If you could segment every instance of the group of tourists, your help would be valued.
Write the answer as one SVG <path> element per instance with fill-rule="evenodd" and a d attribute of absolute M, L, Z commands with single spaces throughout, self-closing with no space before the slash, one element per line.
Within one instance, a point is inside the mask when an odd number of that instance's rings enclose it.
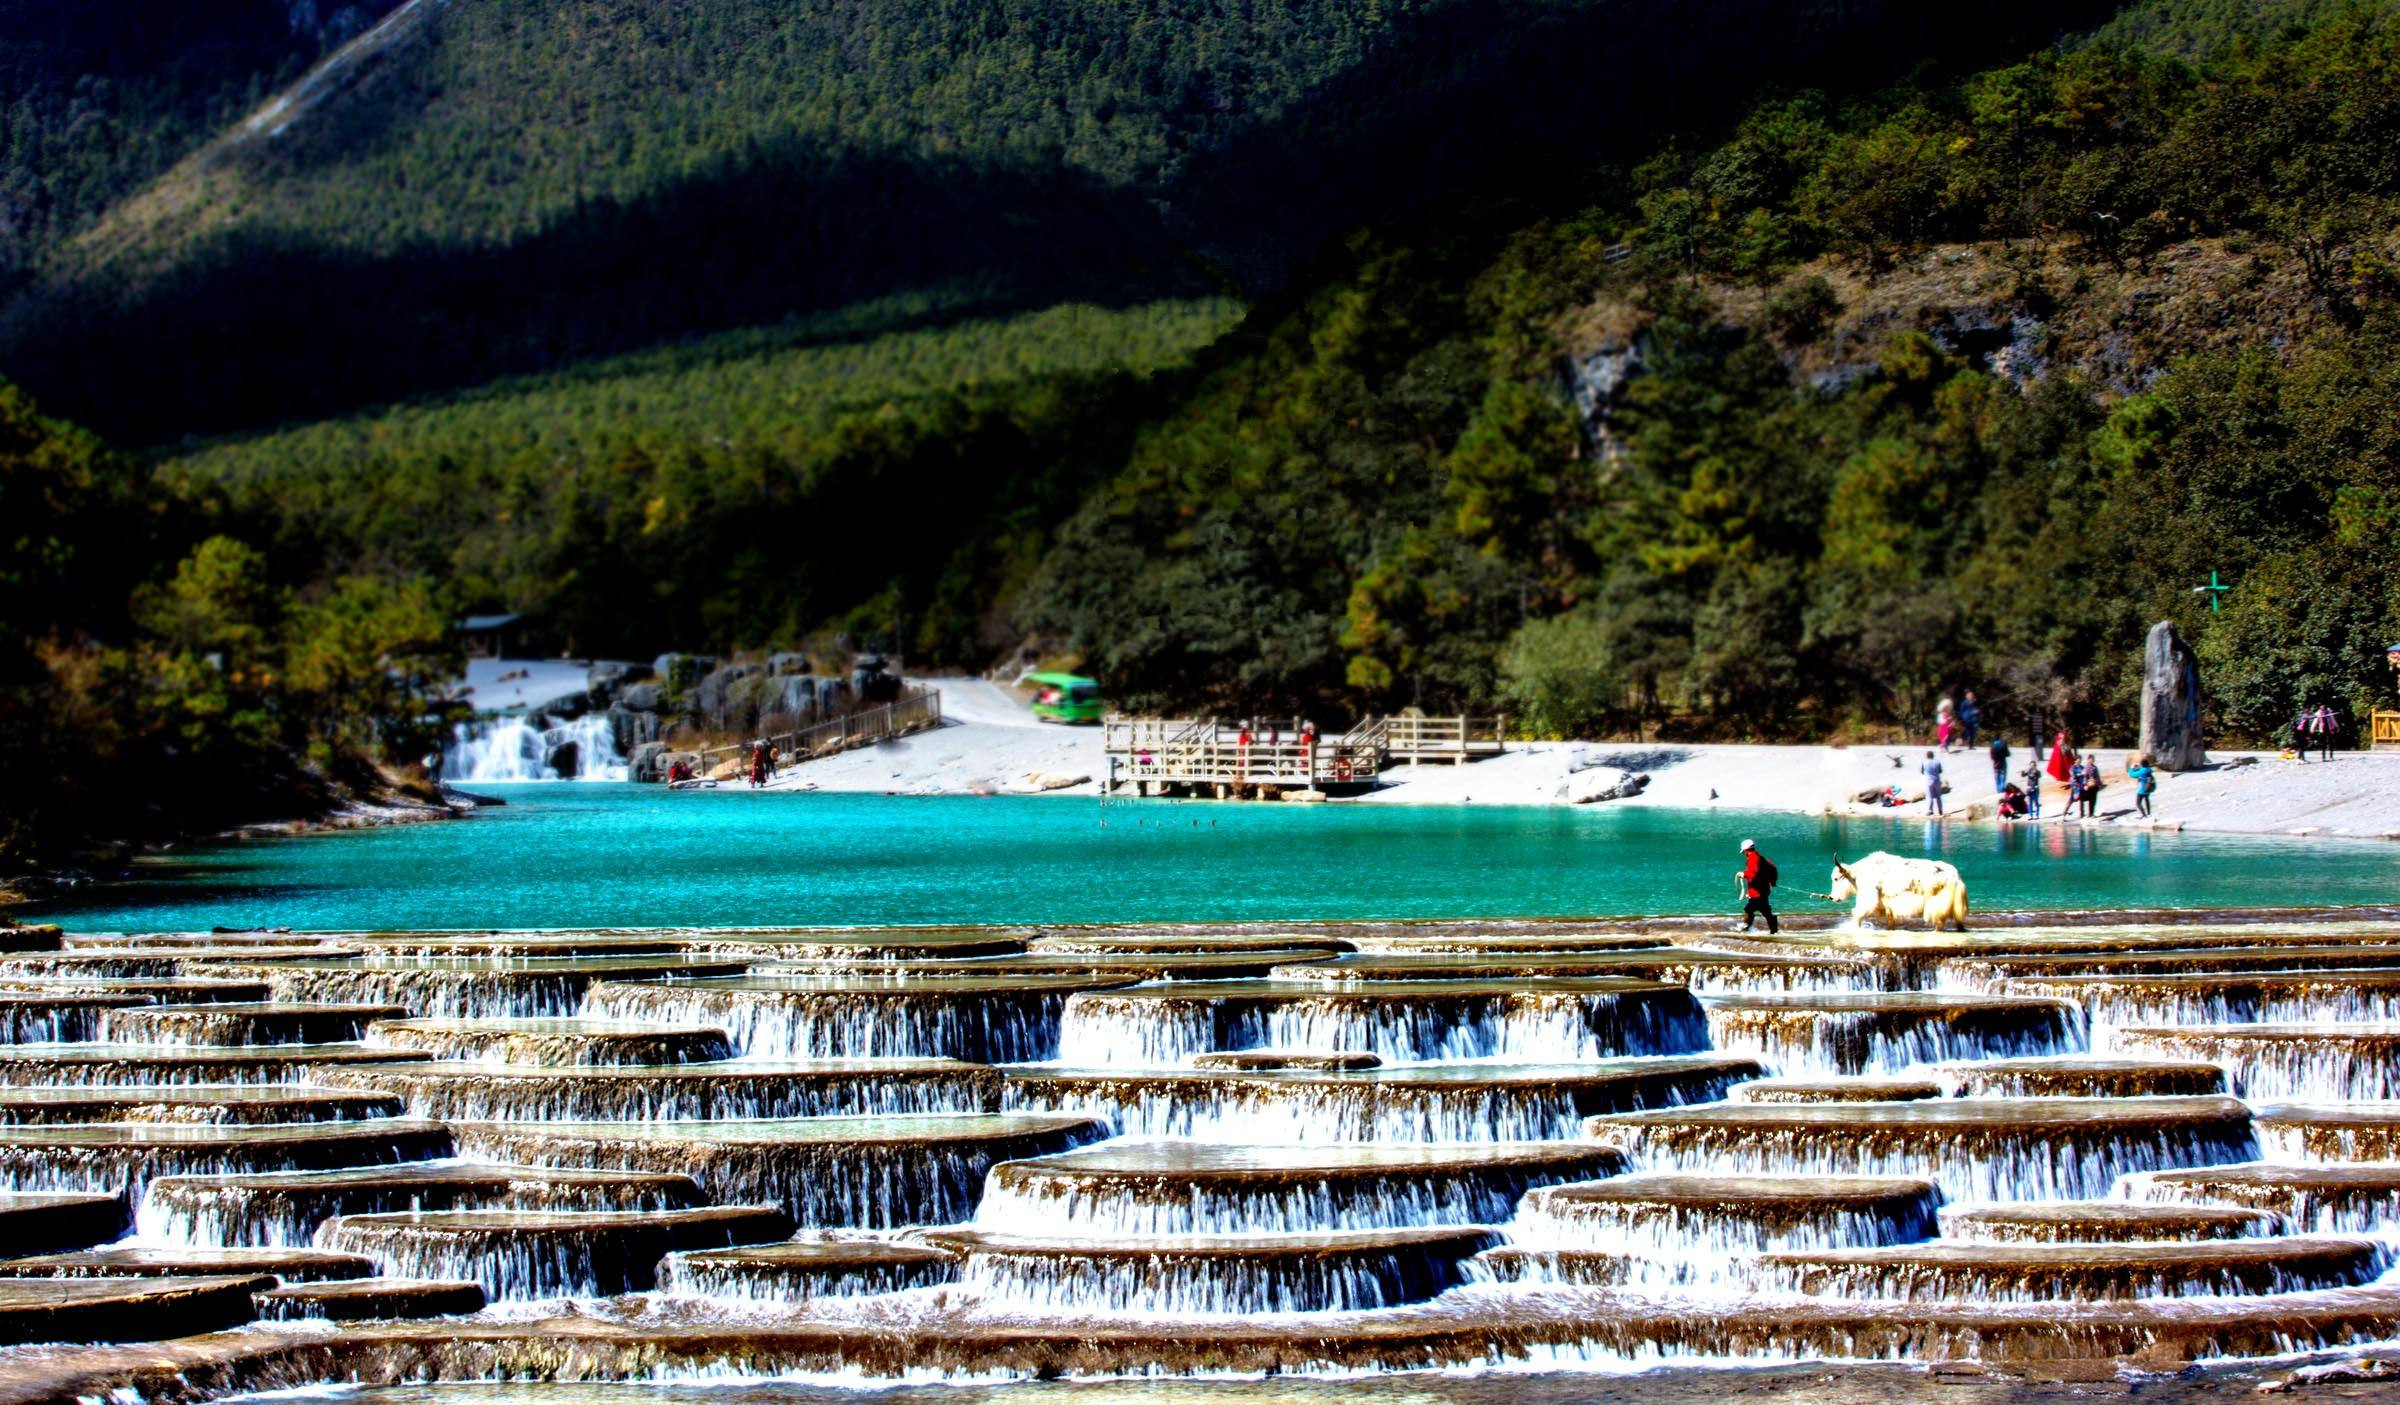
<path fill-rule="evenodd" d="M 778 751 L 771 740 L 762 739 L 752 744 L 748 776 L 750 785 L 754 788 L 761 788 L 767 785 L 772 778 L 778 763 Z"/>
<path fill-rule="evenodd" d="M 1941 697 L 1936 709 L 1936 739 L 1939 750 L 1946 754 L 1952 751 L 1954 738 L 1968 751 L 1974 750 L 1983 718 L 1982 711 L 1973 689 L 1964 693 L 1963 702 L 1954 703 L 1948 696 Z"/>
<path fill-rule="evenodd" d="M 2063 727 L 2045 744 L 2042 713 L 2036 711 L 2029 720 L 2031 759 L 2021 770 L 2011 771 L 2016 752 L 2005 735 L 1994 731 L 1985 748 L 1990 761 L 1999 818 L 2038 821 L 2043 815 L 2043 787 L 2052 781 L 2064 789 L 2068 817 L 2096 818 L 2099 799 L 2107 784 L 2098 756 L 2079 753 Z M 1941 757 L 1960 745 L 1973 749 L 1985 718 L 1974 692 L 1969 689 L 1958 703 L 1944 696 L 1935 709 L 1935 748 L 1927 751 L 1918 769 L 1925 785 L 1924 802 L 1927 816 L 1945 815 L 1945 767 Z M 2125 773 L 2133 786 L 2136 813 L 2151 819 L 2157 786 L 2157 770 L 2148 754 L 2129 756 Z M 2329 708 L 2304 711 L 2295 725 L 2295 736 L 2319 739 L 2329 756 L 2330 738 L 2339 725 Z M 1887 790 L 1886 804 L 1900 803 L 1898 790 Z"/>
<path fill-rule="evenodd" d="M 2321 705 L 2315 708 L 2303 708 L 2296 715 L 2291 727 L 2293 739 L 2291 753 L 2294 759 L 2305 762 L 2313 748 L 2321 761 L 2330 761 L 2341 724 L 2339 716 L 2331 706 Z"/>

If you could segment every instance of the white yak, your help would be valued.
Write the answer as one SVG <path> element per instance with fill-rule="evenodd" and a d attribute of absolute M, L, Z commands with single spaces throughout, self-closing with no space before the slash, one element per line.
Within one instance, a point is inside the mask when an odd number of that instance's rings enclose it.
<path fill-rule="evenodd" d="M 1847 865 L 1836 859 L 1828 895 L 1834 901 L 1853 900 L 1852 925 L 1872 924 L 1891 927 L 1922 926 L 1937 930 L 1947 927 L 1963 931 L 1968 910 L 1967 890 L 1958 869 L 1945 861 L 1903 857 L 1879 850 Z"/>

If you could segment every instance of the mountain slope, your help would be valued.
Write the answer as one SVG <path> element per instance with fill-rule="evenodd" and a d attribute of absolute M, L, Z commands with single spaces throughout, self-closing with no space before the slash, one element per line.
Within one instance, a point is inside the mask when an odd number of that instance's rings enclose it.
<path fill-rule="evenodd" d="M 335 91 L 279 132 L 211 147 L 63 247 L 0 320 L 0 362 L 57 407 L 135 441 L 273 423 L 898 296 L 936 296 L 975 312 L 1285 287 L 1345 227 L 1422 211 L 1471 181 L 1535 178 L 1686 120 L 1778 73 L 1798 75 L 1830 54 L 1860 75 L 1968 47 L 2041 40 L 2055 18 L 2099 9 L 2073 0 L 2026 6 L 1709 0 L 1665 7 L 1628 0 L 1408 0 L 1367 8 L 1337 0 L 1178 0 L 1163 6 L 1059 6 L 1027 0 L 549 4 L 534 0 L 442 0 Z"/>
<path fill-rule="evenodd" d="M 0 0 L 0 290 L 5 290 L 25 268 L 163 171 L 271 91 L 299 78 L 309 64 L 369 26 L 393 0 L 321 4 L 314 0 L 199 0 L 165 6 L 131 0 Z"/>

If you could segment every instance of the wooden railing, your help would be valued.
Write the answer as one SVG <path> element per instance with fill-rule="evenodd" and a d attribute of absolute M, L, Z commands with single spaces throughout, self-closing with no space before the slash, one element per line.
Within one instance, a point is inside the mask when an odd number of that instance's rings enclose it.
<path fill-rule="evenodd" d="M 1404 714 L 1382 720 L 1385 753 L 1390 759 L 1407 761 L 1446 760 L 1459 764 L 1474 758 L 1498 755 L 1504 750 L 1505 717 L 1431 716 Z"/>
<path fill-rule="evenodd" d="M 1222 786 L 1235 793 L 1261 789 L 1304 790 L 1372 781 L 1380 767 L 1380 754 L 1347 741 L 1304 737 L 1297 724 L 1255 729 L 1245 744 L 1241 729 L 1212 719 L 1114 719 L 1104 722 L 1103 742 L 1109 765 L 1107 790 L 1130 785 Z"/>
<path fill-rule="evenodd" d="M 1313 789 L 1369 783 L 1392 761 L 1450 760 L 1457 763 L 1503 752 L 1504 718 L 1402 716 L 1369 718 L 1338 738 L 1303 740 L 1299 721 L 1253 724 L 1245 745 L 1241 727 L 1212 719 L 1108 719 L 1103 724 L 1103 745 L 1110 769 L 1104 789 L 1133 785 L 1225 787 L 1229 793 L 1248 793 L 1260 788 Z"/>
<path fill-rule="evenodd" d="M 770 734 L 765 739 L 775 747 L 780 764 L 788 764 L 874 744 L 940 725 L 942 715 L 939 689 L 912 686 L 893 702 L 806 727 Z M 747 753 L 754 742 L 743 742 L 706 749 L 698 753 L 703 774 L 720 759 Z"/>
<path fill-rule="evenodd" d="M 2400 745 L 2400 711 L 2378 709 L 2371 713 L 2370 747 L 2379 748 L 2387 744 Z"/>

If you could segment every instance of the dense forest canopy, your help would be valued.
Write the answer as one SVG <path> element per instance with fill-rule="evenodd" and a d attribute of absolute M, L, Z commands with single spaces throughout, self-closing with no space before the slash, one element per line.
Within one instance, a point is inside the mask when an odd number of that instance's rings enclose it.
<path fill-rule="evenodd" d="M 1504 709 L 1537 734 L 1863 735 L 1916 724 L 1944 691 L 1970 685 L 2012 726 L 2039 711 L 2096 737 L 2130 732 L 2143 629 L 2169 617 L 2198 642 L 2221 731 L 2264 737 L 2305 702 L 2362 714 L 2392 688 L 2381 650 L 2400 636 L 2400 74 L 2393 6 L 2361 0 L 2168 0 L 2030 9 L 1576 3 L 1107 7 L 471 1 L 404 11 L 321 73 L 275 135 L 230 122 L 387 7 L 223 3 L 223 26 L 100 61 L 69 26 L 6 31 L 0 70 L 36 76 L 0 120 L 0 375 L 0 504 L 12 520 L 0 748 L 51 833 L 175 828 L 193 815 L 109 813 L 109 768 L 202 780 L 212 818 L 268 810 L 438 726 L 444 619 L 476 609 L 539 609 L 583 653 L 772 648 L 829 627 L 891 642 L 916 663 L 980 666 L 1024 647 L 1075 657 L 1129 704 L 1179 709 Z M 2215 614 L 2193 585 L 2231 584 Z"/>

